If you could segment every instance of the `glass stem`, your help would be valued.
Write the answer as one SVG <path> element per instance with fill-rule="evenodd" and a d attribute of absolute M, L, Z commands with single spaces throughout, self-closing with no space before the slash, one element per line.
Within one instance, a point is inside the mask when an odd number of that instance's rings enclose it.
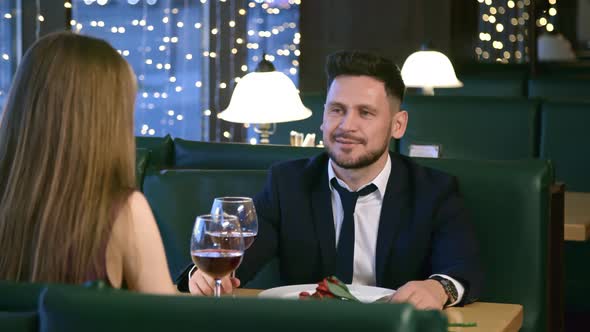
<path fill-rule="evenodd" d="M 214 294 L 215 297 L 220 297 L 221 295 L 221 287 L 222 283 L 221 279 L 217 279 L 216 277 L 215 281 Z"/>

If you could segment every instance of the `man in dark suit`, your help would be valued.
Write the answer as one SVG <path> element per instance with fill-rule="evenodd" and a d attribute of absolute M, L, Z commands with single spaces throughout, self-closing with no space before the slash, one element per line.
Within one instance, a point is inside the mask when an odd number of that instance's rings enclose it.
<path fill-rule="evenodd" d="M 398 289 L 391 300 L 397 302 L 409 302 L 420 308 L 436 308 L 473 302 L 478 296 L 482 279 L 477 254 L 477 244 L 454 177 L 435 170 L 420 166 L 409 158 L 390 152 L 388 148 L 391 137 L 402 138 L 406 128 L 409 114 L 400 108 L 405 89 L 399 70 L 391 61 L 368 53 L 354 52 L 338 52 L 328 57 L 326 69 L 329 87 L 321 126 L 326 152 L 314 158 L 282 163 L 271 167 L 265 188 L 255 199 L 260 228 L 256 243 L 246 252 L 237 276 L 248 281 L 272 258 L 279 257 L 281 279 L 286 284 L 314 283 L 327 276 L 337 275 L 342 281 Z M 197 270 L 188 283 L 191 293 L 211 294 L 213 280 Z M 223 288 L 228 291 L 240 281 L 227 278 Z"/>

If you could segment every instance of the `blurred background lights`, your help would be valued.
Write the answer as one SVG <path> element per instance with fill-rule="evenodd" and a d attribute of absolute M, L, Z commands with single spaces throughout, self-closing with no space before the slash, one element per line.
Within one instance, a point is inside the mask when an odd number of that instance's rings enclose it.
<path fill-rule="evenodd" d="M 239 2 L 231 0 L 184 0 L 65 0 L 58 5 L 68 13 L 66 22 L 72 31 L 105 39 L 121 54 L 132 67 L 137 78 L 138 97 L 135 109 L 136 135 L 157 136 L 171 135 L 175 137 L 194 140 L 256 142 L 256 138 L 248 136 L 252 127 L 229 123 L 217 119 L 217 114 L 226 107 L 234 87 L 241 77 L 255 68 L 265 53 L 265 59 L 272 62 L 277 70 L 286 74 L 298 85 L 300 46 L 302 37 L 299 31 L 299 0 L 259 0 Z M 18 58 L 12 49 L 0 44 L 0 65 L 7 62 L 12 67 Z M 0 20 L 16 21 L 14 11 L 0 11 Z M 47 20 L 39 9 L 33 16 L 37 21 L 37 27 Z M 4 86 L 0 85 L 0 100 L 5 93 Z"/>

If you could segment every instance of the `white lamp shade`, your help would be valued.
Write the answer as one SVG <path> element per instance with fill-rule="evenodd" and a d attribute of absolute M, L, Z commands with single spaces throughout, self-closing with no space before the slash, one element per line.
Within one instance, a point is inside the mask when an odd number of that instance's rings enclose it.
<path fill-rule="evenodd" d="M 407 87 L 434 87 L 449 88 L 462 87 L 464 84 L 457 79 L 453 66 L 448 58 L 443 53 L 436 51 L 419 51 L 410 55 L 405 61 L 401 71 L 403 81 Z"/>
<path fill-rule="evenodd" d="M 576 56 L 573 50 L 570 42 L 561 34 L 552 35 L 545 33 L 539 36 L 537 40 L 537 53 L 539 61 L 576 61 Z"/>
<path fill-rule="evenodd" d="M 285 74 L 275 71 L 270 72 L 253 72 L 246 75 L 240 79 L 233 92 L 228 108 L 219 114 L 219 118 L 230 122 L 260 124 L 263 123 L 276 123 L 287 122 L 305 119 L 311 116 L 312 112 L 303 105 L 298 92 L 294 84 Z"/>

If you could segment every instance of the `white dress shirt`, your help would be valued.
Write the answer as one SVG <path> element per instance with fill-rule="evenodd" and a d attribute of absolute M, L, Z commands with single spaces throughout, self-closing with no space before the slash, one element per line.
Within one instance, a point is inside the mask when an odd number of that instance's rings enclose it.
<path fill-rule="evenodd" d="M 358 197 L 354 212 L 354 222 L 355 238 L 354 251 L 353 274 L 352 283 L 364 285 L 375 286 L 376 282 L 375 264 L 377 237 L 382 204 L 391 171 L 391 161 L 389 155 L 386 164 L 382 171 L 371 181 L 357 189 L 359 190 L 373 183 L 377 188 L 377 190 L 365 196 Z M 332 187 L 330 180 L 335 177 L 340 185 L 350 191 L 352 191 L 347 184 L 337 177 L 333 169 L 332 162 L 333 161 L 329 160 L 328 167 L 328 180 L 331 192 L 331 201 L 334 221 L 336 244 L 337 247 L 344 215 L 339 193 Z M 454 284 L 457 290 L 458 296 L 456 301 L 450 304 L 451 306 L 460 302 L 464 293 L 464 287 L 456 280 L 446 275 L 436 274 L 449 280 Z"/>

